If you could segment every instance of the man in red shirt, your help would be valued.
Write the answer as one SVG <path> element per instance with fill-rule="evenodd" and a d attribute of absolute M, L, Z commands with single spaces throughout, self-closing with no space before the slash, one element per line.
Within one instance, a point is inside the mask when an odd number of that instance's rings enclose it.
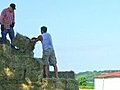
<path fill-rule="evenodd" d="M 16 9 L 16 5 L 13 3 L 11 3 L 10 6 L 2 11 L 0 19 L 1 27 L 2 40 L 3 44 L 6 44 L 6 37 L 7 33 L 8 33 L 11 40 L 11 45 L 14 38 L 14 32 L 13 28 L 15 23 L 15 17 L 14 10 Z"/>

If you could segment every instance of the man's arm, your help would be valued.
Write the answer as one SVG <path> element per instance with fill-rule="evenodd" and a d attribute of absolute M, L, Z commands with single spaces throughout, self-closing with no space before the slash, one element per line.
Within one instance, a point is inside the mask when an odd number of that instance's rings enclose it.
<path fill-rule="evenodd" d="M 44 40 L 43 39 L 42 35 L 41 35 L 39 36 L 38 36 L 37 40 L 40 41 Z"/>
<path fill-rule="evenodd" d="M 13 12 L 13 23 L 15 23 L 15 12 Z"/>
<path fill-rule="evenodd" d="M 33 37 L 32 40 L 32 41 L 36 43 L 36 42 L 40 41 L 44 40 L 43 39 L 42 35 L 38 36 L 37 38 Z"/>
<path fill-rule="evenodd" d="M 3 10 L 0 17 L 0 21 L 1 27 L 1 31 L 5 31 L 3 30 L 5 29 L 3 24 L 3 20 L 5 16 L 6 11 L 4 10 Z"/>
<path fill-rule="evenodd" d="M 12 29 L 15 25 L 15 13 L 13 11 L 13 17 L 12 24 L 10 26 Z"/>
<path fill-rule="evenodd" d="M 0 17 L 0 22 L 2 26 L 3 24 L 3 20 L 5 16 L 6 12 L 7 11 L 3 10 Z"/>

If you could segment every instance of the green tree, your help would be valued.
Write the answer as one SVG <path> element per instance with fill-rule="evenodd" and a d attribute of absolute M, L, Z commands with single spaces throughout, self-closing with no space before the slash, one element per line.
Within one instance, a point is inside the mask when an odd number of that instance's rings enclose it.
<path fill-rule="evenodd" d="M 87 85 L 87 81 L 86 77 L 82 76 L 78 78 L 79 85 L 82 87 L 85 87 Z"/>

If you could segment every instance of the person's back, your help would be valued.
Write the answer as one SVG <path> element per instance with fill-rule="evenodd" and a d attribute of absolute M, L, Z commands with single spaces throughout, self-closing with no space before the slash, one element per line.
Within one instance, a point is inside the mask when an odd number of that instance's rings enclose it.
<path fill-rule="evenodd" d="M 53 47 L 51 35 L 48 33 L 44 33 L 42 34 L 43 40 L 41 41 L 42 43 L 43 51 L 54 50 Z"/>

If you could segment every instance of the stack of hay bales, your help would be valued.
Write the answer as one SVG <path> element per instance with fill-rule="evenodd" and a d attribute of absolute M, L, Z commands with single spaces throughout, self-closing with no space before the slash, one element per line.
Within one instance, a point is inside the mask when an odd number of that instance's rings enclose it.
<path fill-rule="evenodd" d="M 79 90 L 78 86 L 78 82 L 75 79 L 74 73 L 73 71 L 59 72 L 59 79 L 54 78 L 54 74 L 52 71 L 50 74 L 51 78 L 47 79 L 43 78 L 43 63 L 41 58 L 34 58 L 33 54 L 31 56 L 31 52 L 32 54 L 34 49 L 34 45 L 36 45 L 28 38 L 27 37 L 20 34 L 17 34 L 14 40 L 13 44 L 20 49 L 18 50 L 14 49 L 16 48 L 12 48 L 11 49 L 10 44 L 5 44 L 7 45 L 0 44 L 0 90 Z"/>
<path fill-rule="evenodd" d="M 22 85 L 26 84 L 27 82 L 27 84 L 40 81 L 43 77 L 43 64 L 41 59 L 39 58 L 35 59 L 37 58 L 32 57 L 27 55 L 27 56 L 18 55 L 17 53 L 15 56 L 15 52 L 13 55 L 12 51 L 13 51 L 11 47 L 7 45 L 1 44 L 0 45 L 0 90 L 25 90 L 23 89 L 22 89 Z M 21 52 L 18 53 L 20 54 L 23 52 L 19 53 Z"/>

